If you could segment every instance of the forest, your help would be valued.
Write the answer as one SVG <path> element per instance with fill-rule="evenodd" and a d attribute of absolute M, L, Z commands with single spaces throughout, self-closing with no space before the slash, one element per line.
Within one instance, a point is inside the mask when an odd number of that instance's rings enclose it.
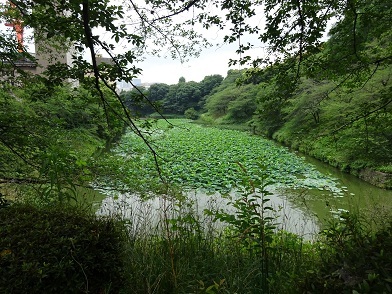
<path fill-rule="evenodd" d="M 0 32 L 0 293 L 184 293 L 392 293 L 392 236 L 391 207 L 384 203 L 373 203 L 365 209 L 338 210 L 338 216 L 327 221 L 316 220 L 318 230 L 311 238 L 291 232 L 279 215 L 283 208 L 273 206 L 274 192 L 297 189 L 306 202 L 308 190 L 328 191 L 348 196 L 330 177 L 321 175 L 300 159 L 292 156 L 288 149 L 302 152 L 383 188 L 392 189 L 392 89 L 391 85 L 392 37 L 392 4 L 389 0 L 257 1 L 208 0 L 194 1 L 112 1 L 108 0 L 22 1 L 12 0 L 1 5 L 1 23 L 9 27 Z M 164 55 L 182 60 L 202 54 L 204 48 L 214 45 L 206 37 L 212 29 L 223 33 L 220 43 L 238 45 L 228 65 L 243 68 L 228 70 L 227 76 L 211 75 L 198 82 L 180 79 L 176 85 L 157 83 L 147 88 L 134 86 L 132 91 L 117 92 L 117 81 L 131 82 L 143 72 L 137 63 L 145 54 Z M 28 33 L 23 40 L 23 30 L 32 31 L 36 52 L 30 53 Z M 227 200 L 225 210 L 215 206 L 215 193 Z M 119 211 L 99 214 L 111 200 Z M 189 195 L 204 191 L 205 199 L 194 199 Z M 142 205 L 139 210 L 130 206 L 130 199 Z M 264 55 L 251 55 L 256 48 L 263 48 Z M 209 206 L 200 212 L 199 202 L 206 201 Z M 153 215 L 152 201 L 158 203 L 157 215 Z M 62 55 L 72 56 L 70 62 L 62 62 Z M 276 148 L 271 139 L 286 146 Z M 331 206 L 333 198 L 325 200 L 325 206 Z M 102 53 L 109 58 L 100 62 Z M 46 66 L 40 64 L 44 55 Z"/>

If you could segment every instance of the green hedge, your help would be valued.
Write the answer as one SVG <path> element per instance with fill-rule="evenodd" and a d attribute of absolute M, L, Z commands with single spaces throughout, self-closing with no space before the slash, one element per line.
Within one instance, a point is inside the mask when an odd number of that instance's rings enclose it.
<path fill-rule="evenodd" d="M 115 221 L 96 217 L 74 208 L 60 207 L 38 208 L 31 205 L 21 204 L 16 204 L 0 210 L 0 293 L 118 293 L 123 286 L 124 279 L 123 266 L 123 233 Z"/>

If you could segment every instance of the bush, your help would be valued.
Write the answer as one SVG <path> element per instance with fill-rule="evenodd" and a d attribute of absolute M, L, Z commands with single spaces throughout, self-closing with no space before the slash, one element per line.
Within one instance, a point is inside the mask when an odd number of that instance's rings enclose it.
<path fill-rule="evenodd" d="M 199 118 L 199 114 L 198 113 L 194 108 L 191 108 L 187 109 L 184 113 L 185 117 L 189 119 L 195 120 Z"/>
<path fill-rule="evenodd" d="M 343 213 L 339 221 L 331 225 L 322 232 L 324 239 L 319 251 L 321 262 L 308 278 L 307 291 L 311 290 L 315 293 L 392 293 L 392 228 L 391 224 L 388 220 L 378 228 L 372 228 L 366 225 L 365 221 L 361 219 L 356 214 Z"/>
<path fill-rule="evenodd" d="M 116 222 L 111 219 L 97 218 L 75 208 L 57 207 L 38 208 L 28 204 L 16 204 L 0 209 L 0 293 L 54 293 L 118 293 L 123 285 L 123 234 Z"/>

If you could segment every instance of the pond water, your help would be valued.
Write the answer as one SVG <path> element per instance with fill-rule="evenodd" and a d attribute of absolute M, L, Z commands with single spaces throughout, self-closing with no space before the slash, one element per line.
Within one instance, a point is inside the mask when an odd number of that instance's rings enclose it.
<path fill-rule="evenodd" d="M 331 193 L 327 191 L 314 190 L 298 192 L 293 191 L 287 197 L 299 207 L 306 208 L 316 215 L 319 219 L 319 223 L 324 224 L 332 217 L 336 217 L 338 212 L 342 210 L 357 211 L 369 213 L 371 217 L 376 215 L 381 216 L 384 211 L 390 211 L 392 208 L 392 190 L 385 190 L 372 185 L 352 175 L 342 172 L 331 166 L 313 158 L 297 154 L 297 156 L 303 156 L 307 162 L 314 165 L 321 173 L 332 176 L 343 190 L 339 193 Z"/>
<path fill-rule="evenodd" d="M 382 216 L 382 211 L 391 209 L 392 191 L 387 191 L 371 185 L 359 179 L 313 159 L 294 152 L 287 154 L 287 148 L 282 147 L 281 151 L 274 150 L 273 156 L 267 155 L 267 159 L 281 162 L 281 173 L 294 170 L 283 175 L 283 179 L 296 177 L 296 165 L 302 165 L 301 161 L 292 160 L 296 157 L 300 157 L 313 166 L 297 178 L 301 185 L 291 185 L 291 189 L 274 186 L 269 186 L 268 190 L 272 193 L 268 204 L 274 207 L 278 227 L 296 233 L 306 238 L 310 238 L 331 219 L 338 218 L 341 212 L 358 210 L 362 212 L 366 212 L 373 216 Z M 150 229 L 164 216 L 170 214 L 174 217 L 178 213 L 185 213 L 168 198 L 154 198 L 147 201 L 141 201 L 138 197 L 127 194 L 118 194 L 105 197 L 96 213 L 105 215 L 115 213 L 131 220 L 133 227 L 143 227 Z M 173 136 L 177 139 L 182 136 L 185 138 L 178 147 L 177 155 L 183 155 L 182 150 L 186 148 L 194 152 L 194 157 L 183 160 L 189 165 L 207 153 L 217 152 L 204 149 L 201 154 L 194 146 L 210 146 L 212 141 L 216 142 L 221 134 L 225 135 L 220 143 L 214 145 L 215 149 L 224 146 L 240 149 L 245 148 L 250 158 L 257 156 L 257 152 L 263 153 L 267 149 L 274 149 L 270 146 L 262 147 L 256 150 L 253 146 L 261 144 L 258 140 L 263 140 L 252 137 L 248 145 L 246 137 L 251 137 L 242 133 L 231 133 L 227 131 L 219 133 L 215 130 L 213 135 L 207 142 L 203 141 L 209 132 L 199 128 L 192 128 L 193 132 L 184 134 L 178 132 Z M 228 199 L 220 196 L 220 194 L 208 195 L 201 189 L 186 191 L 186 197 L 193 205 L 190 209 L 198 212 L 201 218 L 205 217 L 202 212 L 206 208 L 223 209 L 230 212 L 232 209 Z M 197 164 L 201 166 L 208 161 L 208 168 L 200 168 L 202 172 L 208 175 L 208 169 L 213 170 L 218 181 L 223 175 L 214 169 L 223 162 L 213 163 L 210 156 Z M 185 173 L 197 179 L 198 175 L 195 168 Z M 121 149 L 121 154 L 134 154 L 131 149 Z M 173 145 L 167 145 L 161 152 L 173 150 Z M 226 149 L 222 148 L 217 158 L 222 159 Z M 126 140 L 125 145 L 134 142 L 133 138 Z M 239 197 L 233 192 L 229 194 L 232 198 Z M 279 172 L 275 172 L 274 176 L 279 179 Z M 247 153 L 238 149 L 238 154 Z M 186 165 L 177 170 L 186 170 Z M 275 162 L 270 162 L 271 166 Z M 313 172 L 314 168 L 318 172 Z M 295 179 L 291 183 L 296 183 Z"/>
<path fill-rule="evenodd" d="M 357 210 L 382 217 L 382 210 L 387 211 L 391 209 L 392 191 L 380 189 L 361 180 L 349 174 L 343 173 L 336 169 L 312 158 L 307 157 L 306 161 L 316 166 L 317 170 L 336 179 L 342 189 L 341 192 L 331 192 L 327 190 L 286 190 L 270 188 L 271 194 L 269 203 L 275 210 L 277 227 L 297 234 L 309 240 L 319 231 L 321 227 L 334 218 L 338 218 L 340 212 Z M 141 201 L 138 197 L 127 194 L 119 194 L 105 197 L 100 203 L 97 213 L 101 215 L 117 214 L 131 221 L 133 230 L 152 230 L 166 212 L 171 217 L 175 217 L 174 202 L 167 198 L 154 198 L 147 201 Z M 201 191 L 186 191 L 187 199 L 193 204 L 193 210 L 198 211 L 201 221 L 208 222 L 203 215 L 203 209 L 223 209 L 228 212 L 232 210 L 228 199 L 217 193 L 212 195 Z M 238 197 L 235 193 L 231 193 L 232 198 Z"/>
<path fill-rule="evenodd" d="M 197 215 L 198 220 L 206 227 L 212 227 L 220 228 L 225 225 L 219 222 L 214 223 L 211 217 L 204 214 L 204 210 L 208 209 L 212 211 L 221 210 L 230 213 L 234 212 L 233 206 L 229 204 L 230 200 L 217 193 L 212 195 L 201 191 L 186 191 L 187 202 L 184 206 L 179 207 L 177 202 L 169 198 L 161 197 L 157 197 L 144 201 L 140 200 L 137 196 L 126 194 L 107 196 L 102 202 L 100 207 L 97 211 L 97 215 L 119 215 L 124 219 L 130 220 L 130 230 L 135 232 L 154 230 L 162 219 L 166 218 L 174 218 L 181 214 L 183 216 L 189 213 L 194 216 Z M 270 191 L 274 193 L 269 197 L 270 201 L 265 204 L 275 210 L 269 213 L 275 217 L 274 223 L 278 229 L 283 229 L 297 234 L 307 239 L 311 239 L 319 230 L 319 225 L 316 218 L 311 214 L 305 211 L 300 207 L 290 202 L 285 195 L 280 194 L 278 191 Z M 229 196 L 233 199 L 239 197 L 238 193 L 231 192 Z"/>

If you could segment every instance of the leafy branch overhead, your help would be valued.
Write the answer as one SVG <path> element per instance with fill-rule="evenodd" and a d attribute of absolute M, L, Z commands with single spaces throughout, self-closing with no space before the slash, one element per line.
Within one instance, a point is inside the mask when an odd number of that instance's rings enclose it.
<path fill-rule="evenodd" d="M 334 77 L 335 72 L 358 76 L 358 72 L 370 70 L 373 65 L 381 66 L 390 64 L 392 56 L 390 44 L 391 38 L 391 5 L 389 1 L 383 0 L 366 1 L 314 0 L 301 1 L 297 0 L 284 1 L 270 0 L 259 1 L 217 0 L 185 1 L 167 1 L 157 0 L 138 2 L 126 0 L 115 2 L 107 0 L 63 1 L 11 1 L 18 10 L 11 16 L 20 18 L 25 26 L 35 29 L 35 39 L 53 40 L 52 45 L 65 40 L 75 44 L 74 61 L 66 70 L 53 67 L 48 69 L 52 76 L 83 79 L 83 73 L 90 72 L 104 82 L 120 80 L 131 82 L 134 77 L 140 74 L 142 69 L 138 68 L 137 63 L 147 53 L 169 55 L 183 60 L 192 55 L 197 55 L 202 47 L 210 45 L 203 34 L 212 29 L 223 32 L 222 43 L 237 43 L 238 59 L 230 59 L 230 65 L 245 64 L 255 67 L 271 65 L 292 58 L 298 76 L 303 74 L 322 77 Z M 100 67 L 95 61 L 97 53 L 108 55 L 113 62 Z M 337 40 L 332 45 L 324 46 L 325 37 L 331 24 L 330 37 Z M 88 64 L 82 56 L 88 50 L 92 64 Z M 323 50 L 334 53 L 318 55 Z M 299 69 L 304 63 L 304 71 Z M 9 18 L 9 13 L 2 18 Z M 370 46 L 374 49 L 366 50 Z"/>
<path fill-rule="evenodd" d="M 332 33 L 348 46 L 338 45 L 346 48 L 347 58 L 351 55 L 359 61 L 366 61 L 370 63 L 390 62 L 391 54 L 387 44 L 391 37 L 389 30 L 391 23 L 390 13 L 391 5 L 387 0 L 359 1 L 324 0 L 320 1 L 312 0 L 301 1 L 297 0 L 284 1 L 270 0 L 259 1 L 217 0 L 185 1 L 168 1 L 156 0 L 141 2 L 125 0 L 118 2 L 106 0 L 90 0 L 81 5 L 76 1 L 13 1 L 25 25 L 37 29 L 47 37 L 61 36 L 77 44 L 80 50 L 90 47 L 83 23 L 88 14 L 88 26 L 94 33 L 94 38 L 101 40 L 104 35 L 106 40 L 100 45 L 96 42 L 93 44 L 104 51 L 112 51 L 119 47 L 124 54 L 115 55 L 122 66 L 133 65 L 140 56 L 140 51 L 156 52 L 166 50 L 180 58 L 186 58 L 192 53 L 196 54 L 206 41 L 201 35 L 205 32 L 198 24 L 207 29 L 223 30 L 224 34 L 222 41 L 230 43 L 238 42 L 238 53 L 242 53 L 238 62 L 244 64 L 249 62 L 254 65 L 282 60 L 290 56 L 295 56 L 301 61 L 311 54 L 319 52 L 329 25 L 334 24 Z M 385 45 L 371 56 L 361 56 L 363 49 L 376 39 Z M 246 52 L 255 48 L 259 49 L 258 58 L 246 55 Z M 261 47 L 266 48 L 267 56 L 262 56 Z M 89 14 L 83 13 L 83 9 L 87 5 Z M 99 28 L 99 33 L 93 31 Z"/>

